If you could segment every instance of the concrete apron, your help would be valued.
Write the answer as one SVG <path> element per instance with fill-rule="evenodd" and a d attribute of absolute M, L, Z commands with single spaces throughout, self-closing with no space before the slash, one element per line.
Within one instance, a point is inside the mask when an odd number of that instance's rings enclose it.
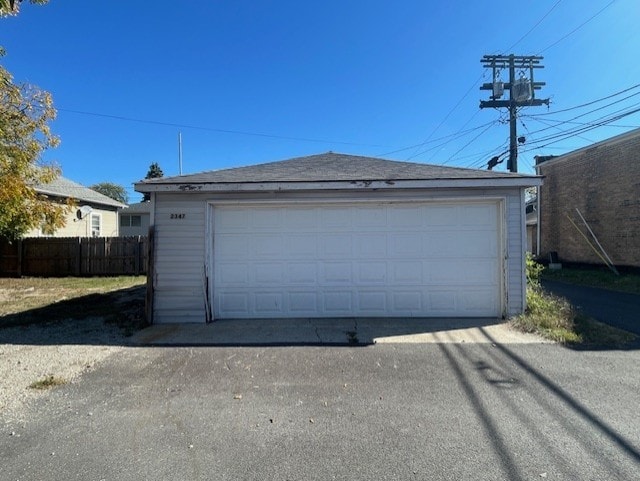
<path fill-rule="evenodd" d="M 380 343 L 496 343 L 500 344 L 549 342 L 535 335 L 523 333 L 515 330 L 502 320 L 482 318 L 449 319 L 431 318 L 369 318 L 305 319 L 275 319 L 219 320 L 209 324 L 160 324 L 151 326 L 135 334 L 131 339 L 133 344 L 151 346 L 272 346 L 319 345 L 364 346 Z"/>

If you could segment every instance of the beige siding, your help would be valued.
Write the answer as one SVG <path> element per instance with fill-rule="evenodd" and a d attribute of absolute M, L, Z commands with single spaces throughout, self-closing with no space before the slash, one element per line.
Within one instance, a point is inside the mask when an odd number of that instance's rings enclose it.
<path fill-rule="evenodd" d="M 524 308 L 524 255 L 526 244 L 523 189 L 517 188 L 502 189 L 472 189 L 382 192 L 375 193 L 355 192 L 326 194 L 321 192 L 269 194 L 235 194 L 157 193 L 155 209 L 155 232 L 154 323 L 183 322 L 205 322 L 205 284 L 207 201 L 258 200 L 288 202 L 335 199 L 344 200 L 359 200 L 412 199 L 427 200 L 477 198 L 487 197 L 504 199 L 504 219 L 505 257 L 504 270 L 505 274 L 504 311 L 509 316 L 520 313 Z"/>
<path fill-rule="evenodd" d="M 76 212 L 78 207 L 74 207 L 67 213 L 65 226 L 57 230 L 54 235 L 48 237 L 91 237 L 91 215 L 96 214 L 100 215 L 101 221 L 101 228 L 100 237 L 116 237 L 119 235 L 117 209 L 109 210 L 97 207 L 93 207 L 93 211 L 82 219 L 78 219 Z M 24 237 L 46 237 L 42 233 L 40 229 L 32 229 Z"/>

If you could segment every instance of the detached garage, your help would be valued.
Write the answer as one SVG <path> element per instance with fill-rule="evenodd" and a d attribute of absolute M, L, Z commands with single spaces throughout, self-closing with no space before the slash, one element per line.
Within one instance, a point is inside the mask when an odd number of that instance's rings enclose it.
<path fill-rule="evenodd" d="M 204 322 L 218 319 L 340 317 L 502 317 L 522 312 L 525 306 L 524 253 L 526 247 L 524 188 L 542 183 L 539 177 L 505 173 L 445 167 L 331 153 L 276 162 L 175 177 L 145 180 L 136 184 L 136 190 L 152 194 L 151 220 L 154 232 L 153 301 L 153 322 Z"/>

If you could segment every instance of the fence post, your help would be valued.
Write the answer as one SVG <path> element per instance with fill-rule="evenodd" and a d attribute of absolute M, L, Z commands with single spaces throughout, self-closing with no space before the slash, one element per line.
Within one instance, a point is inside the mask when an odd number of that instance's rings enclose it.
<path fill-rule="evenodd" d="M 81 268 L 82 242 L 81 237 L 77 237 L 77 243 L 75 261 L 74 272 L 74 276 L 75 274 L 78 278 L 80 276 Z"/>
<path fill-rule="evenodd" d="M 17 240 L 17 254 L 18 258 L 17 263 L 17 277 L 22 277 L 22 269 L 23 251 L 22 253 L 23 246 L 22 239 Z"/>
<path fill-rule="evenodd" d="M 135 258 L 134 259 L 134 271 L 137 277 L 140 273 L 140 253 L 141 249 L 140 240 L 141 242 L 140 236 L 137 236 L 134 251 Z"/>

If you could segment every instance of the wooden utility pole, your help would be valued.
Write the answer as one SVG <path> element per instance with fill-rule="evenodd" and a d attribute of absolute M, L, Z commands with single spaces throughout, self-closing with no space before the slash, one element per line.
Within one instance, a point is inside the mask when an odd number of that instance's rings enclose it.
<path fill-rule="evenodd" d="M 539 63 L 544 57 L 536 56 L 517 56 L 512 54 L 507 56 L 503 55 L 484 55 L 481 61 L 484 67 L 492 69 L 492 83 L 483 83 L 479 90 L 490 90 L 492 94 L 489 101 L 480 101 L 480 108 L 508 108 L 509 112 L 510 137 L 509 158 L 506 168 L 511 172 L 518 172 L 517 159 L 518 150 L 517 145 L 518 141 L 517 134 L 517 110 L 521 107 L 549 105 L 549 99 L 535 99 L 535 91 L 541 89 L 545 82 L 534 82 L 534 69 L 545 68 Z M 509 77 L 508 82 L 503 82 L 500 78 L 500 74 L 503 69 L 508 69 Z M 500 100 L 505 90 L 509 90 L 509 100 Z M 519 70 L 520 77 L 516 79 L 516 70 Z"/>

